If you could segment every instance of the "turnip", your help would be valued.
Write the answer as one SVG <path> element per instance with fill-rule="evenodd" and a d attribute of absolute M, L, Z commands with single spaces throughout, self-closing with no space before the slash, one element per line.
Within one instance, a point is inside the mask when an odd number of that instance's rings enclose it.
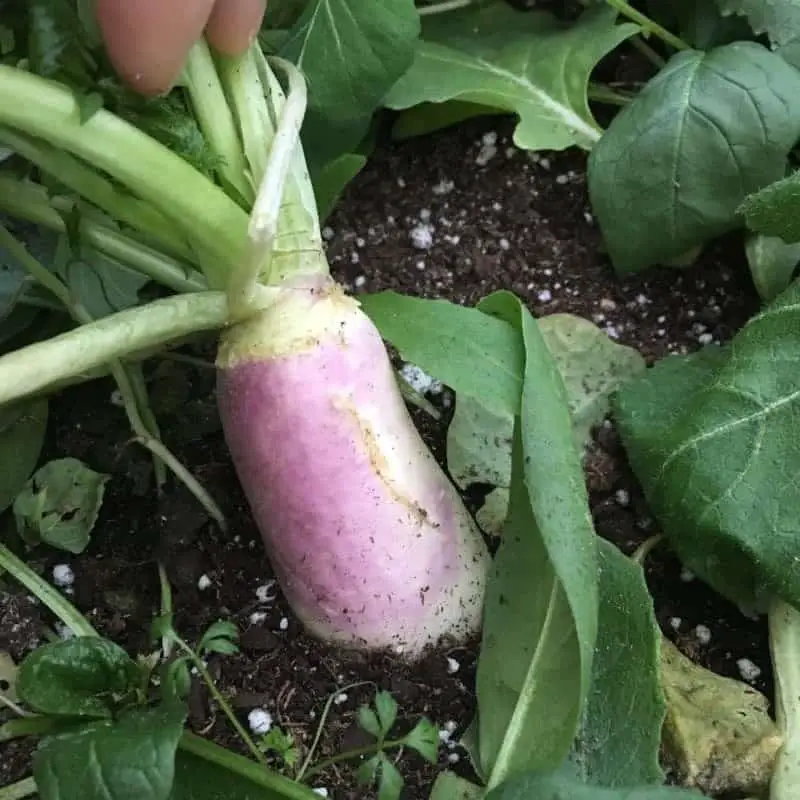
<path fill-rule="evenodd" d="M 14 68 L 0 66 L 0 124 L 10 127 L 21 152 L 44 172 L 108 213 L 123 211 L 132 233 L 114 232 L 127 246 L 125 263 L 175 288 L 176 262 L 203 272 L 210 290 L 188 292 L 87 324 L 66 334 L 0 358 L 0 405 L 41 390 L 72 375 L 201 329 L 223 328 L 217 359 L 219 409 L 234 464 L 283 592 L 303 625 L 324 640 L 365 649 L 391 648 L 413 659 L 444 637 L 456 642 L 478 631 L 489 556 L 481 535 L 454 488 L 421 439 L 404 404 L 381 336 L 354 298 L 348 297 L 331 277 L 323 251 L 314 196 L 297 136 L 305 105 L 305 86 L 292 65 L 280 64 L 290 77 L 288 99 L 256 44 L 240 62 L 216 62 L 202 42 L 190 58 L 186 83 L 193 107 L 205 109 L 198 119 L 217 153 L 235 153 L 217 184 L 140 130 L 103 109 L 82 123 L 76 100 L 67 88 Z M 34 202 L 31 186 L 19 186 L 26 203 L 0 197 L 0 207 L 55 229 L 62 223 L 45 197 Z M 247 164 L 242 174 L 232 174 L 231 163 Z M 131 193 L 120 192 L 107 175 Z"/>

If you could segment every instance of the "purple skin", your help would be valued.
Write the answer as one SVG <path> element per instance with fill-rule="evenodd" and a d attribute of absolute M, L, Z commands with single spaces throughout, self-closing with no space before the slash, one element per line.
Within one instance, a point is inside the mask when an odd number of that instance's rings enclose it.
<path fill-rule="evenodd" d="M 291 290 L 258 317 L 236 326 L 224 334 L 218 358 L 218 400 L 227 442 L 281 588 L 297 616 L 312 633 L 328 641 L 364 649 L 392 648 L 411 660 L 442 639 L 463 640 L 479 629 L 489 556 L 481 536 L 455 490 L 422 441 L 404 404 L 380 334 L 355 302 L 334 286 L 321 291 Z"/>

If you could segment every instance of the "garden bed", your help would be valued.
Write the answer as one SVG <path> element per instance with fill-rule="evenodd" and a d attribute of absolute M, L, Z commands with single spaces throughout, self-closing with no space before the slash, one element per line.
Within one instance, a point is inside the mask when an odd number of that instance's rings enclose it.
<path fill-rule="evenodd" d="M 199 364 L 165 361 L 153 385 L 153 402 L 167 443 L 218 501 L 230 522 L 230 532 L 222 534 L 185 490 L 172 487 L 159 499 L 150 491 L 150 458 L 132 443 L 123 411 L 111 403 L 113 385 L 105 380 L 69 390 L 54 407 L 43 459 L 70 455 L 113 475 L 89 549 L 77 558 L 42 553 L 35 565 L 49 578 L 54 565 L 68 563 L 75 574 L 73 601 L 99 631 L 134 653 L 147 649 L 151 619 L 159 606 L 157 559 L 163 559 L 173 584 L 177 628 L 190 640 L 220 616 L 235 621 L 241 631 L 241 654 L 210 659 L 210 670 L 245 722 L 254 707 L 268 710 L 276 724 L 306 744 L 314 737 L 324 705 L 333 691 L 339 693 L 323 731 L 321 754 L 328 756 L 363 745 L 354 712 L 379 687 L 393 692 L 401 718 L 413 723 L 424 714 L 442 729 L 452 720 L 460 733 L 474 712 L 473 684 L 477 647 L 433 653 L 415 668 L 400 667 L 392 656 L 354 659 L 305 636 L 278 592 L 223 440 L 213 392 L 215 372 Z M 510 121 L 489 119 L 379 150 L 347 191 L 325 230 L 333 272 L 354 294 L 391 289 L 407 294 L 471 304 L 496 289 L 517 293 L 536 317 L 566 311 L 593 321 L 615 339 L 639 350 L 650 361 L 729 339 L 760 306 L 743 257 L 740 237 L 714 244 L 689 269 L 651 271 L 623 281 L 613 274 L 588 208 L 584 156 L 576 152 L 528 154 L 510 145 Z M 771 682 L 765 624 L 753 621 L 685 572 L 664 548 L 656 549 L 646 563 L 646 573 L 661 628 L 689 657 L 719 673 L 742 679 L 769 694 Z M 596 531 L 629 554 L 656 530 L 612 427 L 601 426 L 585 464 Z M 0 594 L 0 647 L 19 659 L 38 642 L 42 612 L 7 583 Z M 198 683 L 189 708 L 191 729 L 238 749 L 241 745 Z M 399 764 L 409 800 L 426 799 L 436 770 L 408 753 Z M 334 798 L 365 797 L 365 790 L 354 785 L 352 765 L 343 764 L 320 775 L 318 781 Z M 26 776 L 30 767 L 27 747 L 5 744 L 0 751 L 0 786 Z M 437 456 L 442 458 L 446 418 L 437 424 L 422 411 L 414 415 Z M 466 770 L 466 759 L 458 749 L 443 748 L 440 766 Z M 430 243 L 420 231 L 427 222 L 433 224 Z M 213 346 L 197 355 L 213 358 Z"/>

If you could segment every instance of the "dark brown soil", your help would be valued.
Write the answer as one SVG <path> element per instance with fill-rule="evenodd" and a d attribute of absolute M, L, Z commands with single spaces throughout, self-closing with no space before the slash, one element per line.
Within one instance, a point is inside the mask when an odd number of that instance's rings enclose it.
<path fill-rule="evenodd" d="M 111 404 L 112 386 L 105 381 L 70 390 L 54 405 L 46 458 L 68 454 L 113 475 L 92 544 L 80 558 L 37 551 L 35 563 L 47 576 L 55 563 L 70 563 L 75 573 L 74 601 L 98 629 L 135 653 L 150 648 L 148 626 L 158 607 L 157 558 L 163 558 L 173 583 L 178 628 L 191 640 L 218 616 L 235 620 L 242 632 L 242 654 L 211 660 L 211 670 L 245 720 L 248 711 L 260 706 L 305 744 L 314 735 L 324 704 L 333 691 L 340 694 L 323 732 L 321 756 L 361 745 L 354 712 L 378 686 L 392 691 L 408 724 L 425 714 L 441 727 L 452 719 L 462 731 L 474 709 L 472 682 L 476 648 L 433 655 L 416 669 L 403 668 L 389 657 L 355 660 L 304 636 L 280 596 L 262 603 L 256 594 L 272 577 L 224 445 L 214 404 L 212 369 L 168 361 L 158 368 L 151 388 L 165 439 L 224 508 L 232 529 L 223 536 L 184 491 L 171 484 L 160 499 L 150 491 L 151 463 L 140 449 L 127 443 L 130 433 L 120 408 Z M 638 348 L 650 360 L 699 347 L 701 341 L 726 339 L 758 308 L 737 237 L 710 248 L 692 269 L 654 271 L 643 277 L 620 280 L 612 273 L 587 205 L 584 156 L 580 153 L 528 155 L 511 146 L 509 120 L 488 120 L 424 139 L 381 149 L 351 188 L 328 224 L 329 252 L 334 272 L 356 293 L 386 289 L 471 303 L 495 289 L 517 292 L 536 316 L 569 311 L 596 322 L 620 341 Z M 648 560 L 647 573 L 662 629 L 696 660 L 721 673 L 741 678 L 737 659 L 748 658 L 763 671 L 753 684 L 764 692 L 769 688 L 769 663 L 764 625 L 751 621 L 696 580 L 682 580 L 680 565 L 661 548 Z M 586 469 L 597 532 L 629 552 L 656 530 L 611 427 L 601 427 Z M 41 611 L 9 586 L 0 596 L 0 647 L 19 659 L 39 639 Z M 199 690 L 192 705 L 192 727 L 221 742 L 237 746 L 227 723 Z M 407 754 L 400 763 L 410 800 L 426 799 L 435 770 Z M 353 783 L 351 768 L 342 765 L 317 779 L 337 799 L 372 796 Z M 0 786 L 25 776 L 28 766 L 25 746 L 2 747 Z M 424 429 L 436 452 L 441 453 L 444 428 L 425 420 Z M 415 248 L 413 231 L 426 223 L 432 225 L 430 249 Z M 446 655 L 458 660 L 460 670 L 448 673 Z M 698 636 L 696 625 L 707 626 L 711 639 Z M 203 592 L 197 587 L 202 575 L 211 582 Z M 368 684 L 352 689 L 341 688 L 356 681 Z"/>

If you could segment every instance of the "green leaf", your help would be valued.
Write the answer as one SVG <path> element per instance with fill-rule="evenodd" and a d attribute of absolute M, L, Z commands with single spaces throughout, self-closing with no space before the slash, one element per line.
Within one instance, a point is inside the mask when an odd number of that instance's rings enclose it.
<path fill-rule="evenodd" d="M 777 237 L 771 237 L 760 234 L 755 234 L 748 237 L 745 247 L 748 263 L 753 281 L 762 300 L 771 301 L 789 286 L 800 262 L 800 243 L 789 244 Z"/>
<path fill-rule="evenodd" d="M 174 782 L 169 796 L 170 800 L 286 800 L 287 794 L 278 789 L 268 789 L 254 782 L 225 766 L 199 757 L 180 748 L 176 753 Z M 295 784 L 297 791 L 292 797 L 299 798 L 304 796 L 308 800 L 319 800 L 319 795 L 313 793 L 310 788 L 304 790 L 301 784 Z"/>
<path fill-rule="evenodd" d="M 693 791 L 679 788 L 662 786 L 602 788 L 584 784 L 569 775 L 538 775 L 532 774 L 512 781 L 492 791 L 487 795 L 486 800 L 702 800 L 702 795 Z"/>
<path fill-rule="evenodd" d="M 386 736 L 390 731 L 395 722 L 397 715 L 398 707 L 397 703 L 389 692 L 383 691 L 377 691 L 375 697 L 375 704 L 382 734 Z"/>
<path fill-rule="evenodd" d="M 371 0 L 311 0 L 294 26 L 280 53 L 304 72 L 309 83 L 309 102 L 303 130 L 304 150 L 312 166 L 323 164 L 356 148 L 387 91 L 412 63 L 414 43 L 419 33 L 419 19 L 413 0 L 386 0 L 378 6 Z"/>
<path fill-rule="evenodd" d="M 650 506 L 684 564 L 722 594 L 742 606 L 753 609 L 766 608 L 770 595 L 800 606 L 800 572 L 795 567 L 799 544 L 797 520 L 800 508 L 796 477 L 800 454 L 800 439 L 795 435 L 800 405 L 800 372 L 795 368 L 800 358 L 800 281 L 796 283 L 750 321 L 725 348 L 712 347 L 696 356 L 668 358 L 622 389 L 615 402 L 619 431 L 632 466 L 643 487 Z"/>
<path fill-rule="evenodd" d="M 58 270 L 61 276 L 92 317 L 96 319 L 139 305 L 139 291 L 149 282 L 149 278 L 99 253 L 93 248 L 81 243 L 76 254 L 65 253 Z"/>
<path fill-rule="evenodd" d="M 414 750 L 432 764 L 437 764 L 438 751 L 440 742 L 438 729 L 429 719 L 423 718 L 417 724 L 404 738 L 404 744 Z"/>
<path fill-rule="evenodd" d="M 744 215 L 747 226 L 751 230 L 765 235 L 778 237 L 789 243 L 800 243 L 800 170 L 774 183 L 745 198 L 739 210 Z"/>
<path fill-rule="evenodd" d="M 381 726 L 376 713 L 368 706 L 364 705 L 359 707 L 358 712 L 358 722 L 360 727 L 365 731 L 377 739 L 381 737 Z"/>
<path fill-rule="evenodd" d="M 166 707 L 129 711 L 115 721 L 105 720 L 91 723 L 77 731 L 53 735 L 43 740 L 33 759 L 33 773 L 41 800 L 125 800 L 167 800 L 170 796 L 175 770 L 175 754 L 183 730 L 185 712 L 182 708 Z"/>
<path fill-rule="evenodd" d="M 380 765 L 380 760 L 379 753 L 371 757 L 360 765 L 356 773 L 356 777 L 359 784 L 364 785 L 371 785 L 374 781 L 378 773 L 378 769 Z"/>
<path fill-rule="evenodd" d="M 162 696 L 171 700 L 182 701 L 187 697 L 191 687 L 190 660 L 188 656 L 182 656 L 163 665 L 160 671 L 161 677 L 160 683 Z"/>
<path fill-rule="evenodd" d="M 566 758 L 578 727 L 580 714 L 589 688 L 597 624 L 597 547 L 589 510 L 581 462 L 575 447 L 564 385 L 536 323 L 518 299 L 506 292 L 498 292 L 482 302 L 482 308 L 514 325 L 525 350 L 524 380 L 513 452 L 510 510 L 508 520 L 490 573 L 485 604 L 483 640 L 477 671 L 479 765 L 490 787 L 529 769 L 555 769 Z"/>
<path fill-rule="evenodd" d="M 0 513 L 6 510 L 25 486 L 39 459 L 47 430 L 48 412 L 48 400 L 39 399 L 32 402 L 3 406 L 0 410 Z"/>
<path fill-rule="evenodd" d="M 0 249 L 0 320 L 5 319 L 11 312 L 24 292 L 28 280 L 26 271 L 7 255 L 4 251 Z"/>
<path fill-rule="evenodd" d="M 330 161 L 312 176 L 320 222 L 324 222 L 332 212 L 346 186 L 356 177 L 366 164 L 367 158 L 361 154 L 345 153 Z"/>
<path fill-rule="evenodd" d="M 779 47 L 800 39 L 800 7 L 796 0 L 716 0 L 718 7 L 723 14 L 745 16 L 755 34 L 760 35 L 766 34 L 774 46 Z"/>
<path fill-rule="evenodd" d="M 645 369 L 645 360 L 636 350 L 616 343 L 591 322 L 570 314 L 556 314 L 539 319 L 538 325 L 566 387 L 576 446 L 582 451 L 593 427 L 601 421 L 608 412 L 610 395 L 626 380 Z M 486 408 L 479 397 L 459 395 L 447 437 L 447 459 L 448 469 L 455 482 L 463 489 L 474 483 L 483 483 L 498 487 L 478 514 L 478 521 L 487 532 L 498 535 L 506 516 L 511 468 L 511 443 L 514 423 L 512 408 L 497 412 Z"/>
<path fill-rule="evenodd" d="M 17 691 L 24 704 L 42 714 L 66 716 L 107 717 L 118 701 L 138 685 L 139 670 L 136 664 L 122 648 L 110 641 L 96 637 L 75 637 L 67 640 L 46 644 L 33 651 L 21 664 L 18 677 Z"/>
<path fill-rule="evenodd" d="M 413 65 L 391 89 L 384 101 L 389 108 L 399 110 L 417 107 L 422 103 L 444 103 L 455 101 L 516 114 L 518 118 L 513 140 L 520 148 L 561 150 L 576 145 L 588 150 L 598 141 L 602 132 L 591 114 L 587 97 L 587 86 L 590 74 L 603 57 L 640 29 L 632 24 L 616 25 L 617 12 L 605 6 L 588 9 L 577 22 L 565 26 L 547 12 L 521 12 L 498 0 L 425 20 Z"/>
<path fill-rule="evenodd" d="M 215 640 L 227 640 L 231 642 L 235 641 L 238 637 L 238 629 L 235 623 L 225 620 L 218 620 L 210 625 L 202 637 L 197 649 L 209 648 L 209 643 Z"/>
<path fill-rule="evenodd" d="M 450 771 L 445 771 L 438 774 L 434 783 L 429 800 L 479 800 L 485 795 L 485 790 Z"/>
<path fill-rule="evenodd" d="M 402 776 L 398 770 L 385 754 L 381 752 L 380 757 L 380 774 L 379 781 L 378 800 L 399 800 L 403 787 L 404 781 Z"/>
<path fill-rule="evenodd" d="M 50 461 L 42 467 L 27 481 L 25 489 L 16 498 L 13 508 L 19 534 L 32 546 L 43 542 L 59 549 L 77 554 L 83 552 L 90 540 L 90 534 L 95 524 L 103 501 L 105 486 L 110 476 L 93 471 L 77 459 L 65 458 Z"/>
<path fill-rule="evenodd" d="M 503 320 L 493 318 L 475 308 L 468 308 L 443 300 L 430 300 L 401 295 L 391 291 L 358 297 L 363 308 L 384 336 L 406 359 L 437 378 L 457 392 L 479 398 L 486 408 L 500 412 L 513 412 L 518 408 L 524 359 L 522 345 L 513 327 Z"/>
<path fill-rule="evenodd" d="M 800 105 L 794 101 L 800 93 L 800 73 L 763 46 L 750 42 L 736 42 L 705 53 L 690 50 L 677 54 L 616 117 L 590 155 L 588 173 L 590 200 L 614 265 L 619 272 L 630 272 L 668 261 L 741 224 L 736 212 L 746 196 L 777 180 L 785 174 L 786 157 L 800 135 Z"/>
<path fill-rule="evenodd" d="M 570 757 L 573 767 L 585 783 L 608 787 L 621 787 L 663 783 L 664 776 L 659 764 L 662 725 L 666 710 L 660 683 L 660 651 L 661 635 L 641 567 L 605 540 L 599 539 L 600 584 L 599 625 L 590 690 L 583 712 L 581 726 Z"/>
<path fill-rule="evenodd" d="M 769 785 L 777 753 L 782 745 L 782 736 L 769 715 L 769 700 L 749 685 L 718 675 L 695 664 L 667 640 L 663 639 L 661 653 L 661 674 L 667 705 L 667 712 L 663 732 L 664 748 L 670 763 L 674 764 L 684 785 L 698 787 L 710 796 L 764 796 Z"/>

